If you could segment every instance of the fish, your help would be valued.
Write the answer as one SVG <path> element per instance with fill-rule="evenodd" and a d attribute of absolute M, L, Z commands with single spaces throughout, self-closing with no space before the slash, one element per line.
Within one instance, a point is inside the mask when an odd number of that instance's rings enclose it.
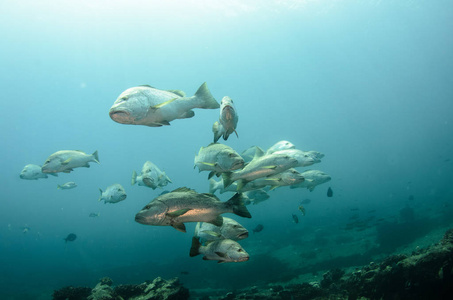
<path fill-rule="evenodd" d="M 327 191 L 327 197 L 332 197 L 333 196 L 333 192 L 330 186 Z"/>
<path fill-rule="evenodd" d="M 257 152 L 260 153 L 264 153 L 265 151 L 261 148 L 258 146 L 252 146 L 245 150 L 241 153 L 241 157 L 243 158 L 245 163 L 249 163 L 255 156 Z"/>
<path fill-rule="evenodd" d="M 317 151 L 316 151 L 310 150 L 312 151 L 305 151 L 305 153 L 311 157 L 314 161 L 316 163 L 320 163 L 322 158 L 325 156 L 324 154 Z"/>
<path fill-rule="evenodd" d="M 71 189 L 77 187 L 77 184 L 74 182 L 68 182 L 66 183 L 65 183 L 61 185 L 57 185 L 57 189 Z"/>
<path fill-rule="evenodd" d="M 264 226 L 262 224 L 258 224 L 253 230 L 253 233 L 260 232 L 264 229 Z"/>
<path fill-rule="evenodd" d="M 101 194 L 98 200 L 99 201 L 104 201 L 104 204 L 109 203 L 117 203 L 126 199 L 127 195 L 125 189 L 120 185 L 122 184 L 115 184 L 108 186 L 105 191 L 102 191 L 102 189 L 99 189 Z"/>
<path fill-rule="evenodd" d="M 262 189 L 255 189 L 257 190 L 252 190 L 244 192 L 242 194 L 245 198 L 245 204 L 247 205 L 251 204 L 255 205 L 266 200 L 270 197 L 268 193 Z"/>
<path fill-rule="evenodd" d="M 181 187 L 170 192 L 155 198 L 135 215 L 135 221 L 141 224 L 159 226 L 171 226 L 182 232 L 186 232 L 184 222 L 207 222 L 221 227 L 223 223 L 223 219 L 220 215 L 224 213 L 233 213 L 242 217 L 251 218 L 250 213 L 244 204 L 243 198 L 241 194 L 237 193 L 231 198 L 225 202 L 220 201 L 215 195 L 207 193 L 198 193 L 194 190 L 185 187 Z"/>
<path fill-rule="evenodd" d="M 305 198 L 307 199 L 303 199 L 301 202 L 301 204 L 307 204 L 311 203 L 311 199 Z"/>
<path fill-rule="evenodd" d="M 235 241 L 228 239 L 223 239 L 210 242 L 203 246 L 197 238 L 193 237 L 189 255 L 192 257 L 202 254 L 204 255 L 203 260 L 215 260 L 219 263 L 234 262 L 241 262 L 249 260 L 249 254 L 244 250 L 240 244 Z"/>
<path fill-rule="evenodd" d="M 228 172 L 222 173 L 224 187 L 228 187 L 233 181 L 238 181 L 237 190 L 240 191 L 247 183 L 262 177 L 268 177 L 280 173 L 297 165 L 297 160 L 285 154 L 273 154 L 265 155 L 262 153 L 257 152 L 253 160 L 242 169 L 235 172 Z"/>
<path fill-rule="evenodd" d="M 194 159 L 194 168 L 198 166 L 199 172 L 204 171 L 210 171 L 208 178 L 209 179 L 215 175 L 218 176 L 225 172 L 230 172 L 239 169 L 243 168 L 244 164 L 243 158 L 234 150 L 230 147 L 226 145 L 219 143 L 212 143 L 206 147 L 201 147 L 198 153 Z"/>
<path fill-rule="evenodd" d="M 65 243 L 69 242 L 67 241 L 71 241 L 71 242 L 75 240 L 76 240 L 77 236 L 75 235 L 77 234 L 72 233 L 68 234 L 68 236 L 62 240 L 65 240 Z"/>
<path fill-rule="evenodd" d="M 218 141 L 222 135 L 224 140 L 228 140 L 229 135 L 234 132 L 238 138 L 238 135 L 236 129 L 238 121 L 238 117 L 233 101 L 230 97 L 226 96 L 221 100 L 220 108 L 220 112 L 219 121 L 215 122 L 212 128 L 214 135 L 214 143 Z"/>
<path fill-rule="evenodd" d="M 91 213 L 90 212 L 89 217 L 94 217 L 92 218 L 96 217 L 99 217 L 100 215 L 100 213 Z"/>
<path fill-rule="evenodd" d="M 240 191 L 247 190 L 252 184 L 255 188 L 258 187 L 270 186 L 270 190 L 272 190 L 279 187 L 292 185 L 297 184 L 304 181 L 305 179 L 300 172 L 292 168 L 274 175 L 257 179 L 245 185 Z"/>
<path fill-rule="evenodd" d="M 162 90 L 154 88 L 148 85 L 144 85 L 130 88 L 122 92 L 109 110 L 109 115 L 112 120 L 118 123 L 136 125 L 142 125 L 152 127 L 159 127 L 169 125 L 172 120 L 179 119 L 192 118 L 195 114 L 192 109 L 196 108 L 207 109 L 216 109 L 221 107 L 211 94 L 206 83 L 203 83 L 193 97 L 186 97 L 184 92 L 177 90 Z"/>
<path fill-rule="evenodd" d="M 89 162 L 95 162 L 100 165 L 98 154 L 97 151 L 90 155 L 78 150 L 62 150 L 56 152 L 49 156 L 45 162 L 42 167 L 42 173 L 56 173 L 60 172 L 69 173 L 75 168 L 80 167 L 90 167 Z"/>
<path fill-rule="evenodd" d="M 214 178 L 210 178 L 209 181 L 209 193 L 215 194 L 214 193 L 217 191 L 219 191 L 221 195 L 222 194 L 226 192 L 235 192 L 237 191 L 237 187 L 235 183 L 232 184 L 226 188 L 224 187 L 222 178 L 220 178 L 220 181 L 216 181 Z"/>
<path fill-rule="evenodd" d="M 37 180 L 41 178 L 48 178 L 48 175 L 57 176 L 58 176 L 58 174 L 52 173 L 46 174 L 42 172 L 42 170 L 41 166 L 34 164 L 27 164 L 23 169 L 20 174 L 19 176 L 21 179 L 30 180 Z"/>
<path fill-rule="evenodd" d="M 292 214 L 292 216 L 294 223 L 297 223 L 295 224 L 299 223 L 299 220 L 297 216 L 298 215 Z"/>
<path fill-rule="evenodd" d="M 143 166 L 141 172 L 140 176 L 137 176 L 137 172 L 133 171 L 131 182 L 131 185 L 138 183 L 139 186 L 146 186 L 152 188 L 153 190 L 158 187 L 162 188 L 172 182 L 165 172 L 160 170 L 156 165 L 149 161 L 146 161 Z"/>
<path fill-rule="evenodd" d="M 25 227 L 22 227 L 22 231 L 24 234 L 28 233 L 31 229 L 31 228 L 27 226 L 23 226 Z"/>
<path fill-rule="evenodd" d="M 306 167 L 314 164 L 316 162 L 315 161 L 309 153 L 302 151 L 298 149 L 285 149 L 283 150 L 279 150 L 272 153 L 275 154 L 284 154 L 289 156 L 297 160 L 297 165 L 294 167 Z"/>
<path fill-rule="evenodd" d="M 230 239 L 235 241 L 244 239 L 248 237 L 248 230 L 239 223 L 231 218 L 223 217 L 223 222 L 222 226 L 217 226 L 210 223 L 198 222 L 196 226 L 194 236 L 198 238 L 203 242 L 212 241 L 220 239 Z"/>
<path fill-rule="evenodd" d="M 295 145 L 288 141 L 284 140 L 283 140 L 276 143 L 269 148 L 267 149 L 266 154 L 271 154 L 277 151 L 283 150 L 294 149 L 295 149 Z"/>
<path fill-rule="evenodd" d="M 296 184 L 290 186 L 291 189 L 298 188 L 307 188 L 310 192 L 313 191 L 316 186 L 327 182 L 331 180 L 331 176 L 319 170 L 307 170 L 301 173 L 301 174 L 305 179 L 303 182 Z"/>
<path fill-rule="evenodd" d="M 298 208 L 300 212 L 301 210 L 302 215 L 305 216 L 305 212 L 306 212 L 304 207 L 302 206 L 304 205 L 300 205 Z"/>

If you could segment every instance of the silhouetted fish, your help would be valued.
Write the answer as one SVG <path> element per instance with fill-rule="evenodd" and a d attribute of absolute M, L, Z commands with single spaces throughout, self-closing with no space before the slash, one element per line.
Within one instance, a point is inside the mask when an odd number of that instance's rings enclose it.
<path fill-rule="evenodd" d="M 303 204 L 308 204 L 312 201 L 311 200 L 307 198 L 305 199 L 304 199 L 300 202 Z"/>
<path fill-rule="evenodd" d="M 254 230 L 253 228 L 253 233 L 260 232 L 263 230 L 264 226 L 261 224 L 260 224 L 256 226 Z"/>
<path fill-rule="evenodd" d="M 327 197 L 332 197 L 333 196 L 333 192 L 330 186 L 327 191 Z"/>
<path fill-rule="evenodd" d="M 67 234 L 69 235 L 64 239 L 66 243 L 69 241 L 73 241 L 78 237 L 73 233 L 69 233 L 71 234 Z"/>
<path fill-rule="evenodd" d="M 292 214 L 292 217 L 294 221 L 296 224 L 299 223 L 299 220 L 297 216 L 298 215 Z"/>

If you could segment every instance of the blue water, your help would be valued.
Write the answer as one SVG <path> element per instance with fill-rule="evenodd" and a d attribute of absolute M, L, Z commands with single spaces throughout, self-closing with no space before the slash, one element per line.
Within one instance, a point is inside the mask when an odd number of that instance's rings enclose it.
<path fill-rule="evenodd" d="M 428 236 L 432 229 L 451 226 L 453 160 L 453 4 L 448 1 L 290 1 L 137 1 L 7 1 L 0 2 L 1 136 L 0 267 L 0 297 L 12 299 L 48 297 L 53 290 L 69 285 L 94 286 L 100 277 L 110 276 L 115 284 L 138 283 L 160 276 L 167 278 L 178 276 L 190 288 L 234 288 L 289 280 L 298 276 L 305 263 L 316 263 L 377 247 L 392 232 L 373 223 L 382 217 L 388 225 L 410 222 L 422 225 Z M 133 221 L 135 214 L 162 191 L 129 185 L 132 170 L 139 171 L 147 159 L 164 169 L 173 182 L 166 190 L 186 186 L 201 192 L 208 192 L 207 173 L 193 169 L 193 158 L 201 146 L 206 146 L 214 139 L 210 127 L 218 118 L 218 110 L 195 110 L 195 118 L 174 121 L 168 126 L 157 128 L 117 124 L 109 118 L 108 110 L 120 93 L 130 87 L 145 83 L 161 89 L 181 89 L 191 96 L 204 81 L 218 102 L 227 94 L 234 100 L 239 117 L 238 138 L 233 134 L 225 143 L 240 152 L 254 145 L 266 148 L 281 140 L 290 140 L 298 149 L 319 151 L 326 154 L 321 163 L 311 167 L 329 173 L 333 180 L 313 190 L 281 188 L 271 192 L 269 201 L 249 207 L 253 219 L 234 218 L 251 231 L 258 224 L 264 224 L 264 230 L 241 242 L 251 257 L 247 263 L 221 264 L 188 256 L 194 224 L 187 224 L 188 232 L 183 234 L 170 227 L 144 226 Z M 100 165 L 76 169 L 71 173 L 34 181 L 21 180 L 18 175 L 26 163 L 42 164 L 51 153 L 66 149 L 99 152 Z M 114 183 L 121 183 L 129 194 L 124 202 L 105 205 L 98 201 L 99 191 Z M 361 221 L 374 214 L 374 221 L 364 231 L 344 230 L 356 213 Z M 71 190 L 57 190 L 56 185 L 74 180 L 79 186 Z M 311 199 L 305 217 L 296 209 L 305 198 Z M 339 252 L 341 236 L 351 243 L 350 250 Z M 400 210 L 407 207 L 413 210 L 414 218 L 405 219 Z M 70 232 L 78 235 L 74 243 L 62 241 Z M 332 198 L 325 196 L 328 186 L 335 192 Z M 307 256 L 311 249 L 327 255 Z M 298 214 L 300 223 L 294 224 L 291 214 Z M 91 212 L 101 212 L 98 218 L 87 217 Z M 366 248 L 358 251 L 357 244 L 363 240 Z M 227 200 L 230 194 L 222 194 L 219 199 Z"/>

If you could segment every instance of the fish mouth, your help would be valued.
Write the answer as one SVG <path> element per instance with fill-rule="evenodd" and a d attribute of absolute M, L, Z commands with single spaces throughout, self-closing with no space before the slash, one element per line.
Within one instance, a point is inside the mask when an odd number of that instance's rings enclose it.
<path fill-rule="evenodd" d="M 237 161 L 233 162 L 231 169 L 231 170 L 235 170 L 238 169 L 243 168 L 244 165 L 244 161 L 242 160 Z"/>
<path fill-rule="evenodd" d="M 122 110 L 117 110 L 111 109 L 109 112 L 109 114 L 110 118 L 116 122 L 124 124 L 129 124 L 131 123 L 130 118 L 131 120 L 130 114 L 128 111 Z"/>
<path fill-rule="evenodd" d="M 144 216 L 140 214 L 136 214 L 135 219 L 135 221 L 141 224 L 147 225 L 145 224 L 147 224 L 146 221 L 146 217 L 144 217 Z"/>
<path fill-rule="evenodd" d="M 238 239 L 244 239 L 248 237 L 249 235 L 249 233 L 248 232 L 244 232 L 244 233 L 238 235 Z"/>

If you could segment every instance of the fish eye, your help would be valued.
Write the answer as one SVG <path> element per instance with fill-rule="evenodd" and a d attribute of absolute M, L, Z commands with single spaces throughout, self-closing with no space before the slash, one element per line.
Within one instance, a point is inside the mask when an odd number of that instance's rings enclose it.
<path fill-rule="evenodd" d="M 243 250 L 242 249 L 238 249 L 238 252 L 243 252 Z"/>

